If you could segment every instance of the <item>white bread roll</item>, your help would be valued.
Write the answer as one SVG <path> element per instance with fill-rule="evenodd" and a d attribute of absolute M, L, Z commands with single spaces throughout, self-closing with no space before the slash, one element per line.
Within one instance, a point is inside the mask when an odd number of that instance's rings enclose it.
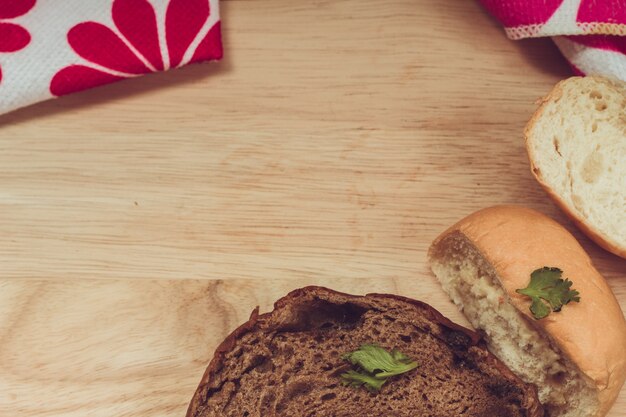
<path fill-rule="evenodd" d="M 525 131 L 526 145 L 533 175 L 555 201 L 590 238 L 607 250 L 626 259 L 626 83 L 599 77 L 572 77 L 557 84 L 547 97 L 543 99 L 540 106 L 528 123 Z"/>
<path fill-rule="evenodd" d="M 479 211 L 463 219 L 447 230 L 432 243 L 429 253 L 430 266 L 445 290 L 464 313 L 474 327 L 483 332 L 491 350 L 525 381 L 537 385 L 540 399 L 552 417 L 598 417 L 606 415 L 614 402 L 626 377 L 626 321 L 614 295 L 584 250 L 570 233 L 558 223 L 534 210 L 512 206 L 498 206 Z M 573 281 L 572 288 L 580 292 L 580 302 L 570 302 L 559 312 L 552 312 L 545 318 L 536 320 L 530 311 L 531 299 L 515 292 L 529 285 L 531 272 L 544 266 L 557 267 L 563 271 L 563 277 Z"/>

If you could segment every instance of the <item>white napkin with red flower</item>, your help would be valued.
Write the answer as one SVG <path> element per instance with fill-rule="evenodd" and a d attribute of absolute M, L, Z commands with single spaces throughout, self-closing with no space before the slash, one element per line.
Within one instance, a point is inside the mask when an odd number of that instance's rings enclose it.
<path fill-rule="evenodd" d="M 484 6 L 502 23 L 509 38 L 518 39 L 533 37 L 551 37 L 572 66 L 575 72 L 581 75 L 604 75 L 626 81 L 626 0 L 481 0 Z"/>
<path fill-rule="evenodd" d="M 37 102 L 104 84 L 149 73 L 176 68 L 192 63 L 220 59 L 222 51 L 218 0 L 0 0 L 0 114 Z"/>

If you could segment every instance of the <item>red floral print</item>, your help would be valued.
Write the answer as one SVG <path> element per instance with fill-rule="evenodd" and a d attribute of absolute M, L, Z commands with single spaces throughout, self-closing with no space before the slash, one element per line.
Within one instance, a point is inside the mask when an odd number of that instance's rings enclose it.
<path fill-rule="evenodd" d="M 509 0 L 505 1 L 499 0 L 481 0 L 485 7 L 499 20 L 507 27 L 512 27 L 536 24 L 543 24 L 548 21 L 563 2 L 563 0 L 547 0 L 532 2 L 517 1 Z"/>
<path fill-rule="evenodd" d="M 578 11 L 577 20 L 579 23 L 612 24 L 626 24 L 626 7 L 624 4 L 623 0 L 606 0 L 602 1 L 592 0 L 582 0 L 580 7 Z"/>
<path fill-rule="evenodd" d="M 211 13 L 208 0 L 170 0 L 166 11 L 165 22 L 165 47 L 160 43 L 155 8 L 146 0 L 114 0 L 112 7 L 112 15 L 115 26 L 124 39 L 109 27 L 97 22 L 83 22 L 70 29 L 67 36 L 68 41 L 73 50 L 85 60 L 102 68 L 95 68 L 85 65 L 71 65 L 60 70 L 51 80 L 50 90 L 53 95 L 59 96 L 130 77 L 180 66 L 187 51 L 209 18 Z M 222 50 L 219 20 L 200 42 L 193 54 L 189 62 L 195 62 L 222 58 Z M 162 56 L 165 49 L 169 57 L 169 62 Z"/>
<path fill-rule="evenodd" d="M 6 22 L 6 20 L 15 18 L 24 15 L 34 7 L 36 0 L 4 0 L 0 2 L 0 53 L 15 52 L 25 48 L 30 42 L 31 38 L 29 32 L 21 26 L 10 22 Z M 2 79 L 2 71 L 0 67 L 0 83 Z"/>
<path fill-rule="evenodd" d="M 210 13 L 208 2 L 201 0 L 187 0 L 185 1 L 172 1 L 166 15 L 166 31 L 170 57 L 171 66 L 175 67 L 181 62 L 183 55 L 197 33 Z M 186 22 L 180 26 L 179 22 Z"/>

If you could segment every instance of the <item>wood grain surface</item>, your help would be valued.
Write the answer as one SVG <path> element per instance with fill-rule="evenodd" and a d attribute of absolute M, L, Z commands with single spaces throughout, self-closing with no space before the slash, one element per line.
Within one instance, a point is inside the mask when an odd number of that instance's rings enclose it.
<path fill-rule="evenodd" d="M 216 344 L 259 304 L 264 310 L 290 289 L 315 283 L 354 293 L 391 292 L 425 300 L 456 321 L 465 322 L 437 285 L 426 265 L 426 250 L 433 238 L 451 223 L 479 208 L 507 202 L 534 207 L 558 220 L 577 236 L 626 308 L 626 262 L 593 245 L 562 215 L 530 176 L 521 131 L 535 107 L 534 101 L 571 72 L 549 40 L 509 42 L 498 25 L 473 1 L 439 0 L 319 0 L 307 2 L 223 0 L 225 60 L 135 79 L 27 108 L 0 118 L 0 416 L 181 417 Z M 626 417 L 625 391 L 609 416 Z"/>

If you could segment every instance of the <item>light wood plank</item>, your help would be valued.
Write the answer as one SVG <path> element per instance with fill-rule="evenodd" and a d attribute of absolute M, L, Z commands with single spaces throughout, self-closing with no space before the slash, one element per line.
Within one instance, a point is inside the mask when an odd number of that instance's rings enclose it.
<path fill-rule="evenodd" d="M 121 83 L 33 107 L 4 117 L 0 135 L 0 262 L 4 277 L 37 278 L 241 278 L 394 275 L 412 276 L 424 270 L 424 251 L 431 240 L 447 225 L 473 210 L 497 203 L 527 204 L 551 214 L 571 227 L 530 177 L 520 133 L 534 106 L 533 101 L 568 72 L 554 47 L 546 41 L 511 43 L 474 2 L 436 1 L 335 1 L 296 5 L 286 0 L 224 3 L 226 58 L 222 63 L 196 66 Z M 605 274 L 616 282 L 621 262 L 584 241 Z"/>

